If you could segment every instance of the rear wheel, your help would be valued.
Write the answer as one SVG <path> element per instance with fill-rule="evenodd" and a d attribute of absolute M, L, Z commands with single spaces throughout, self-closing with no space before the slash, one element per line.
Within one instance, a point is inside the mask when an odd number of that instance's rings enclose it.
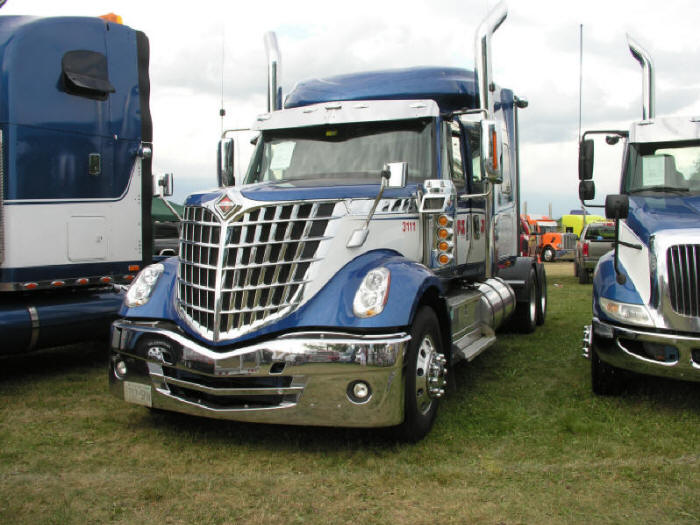
<path fill-rule="evenodd" d="M 536 323 L 539 327 L 544 324 L 546 317 L 548 297 L 547 296 L 547 283 L 546 274 L 543 267 L 541 269 L 540 275 L 537 281 L 537 300 L 536 319 Z"/>
<path fill-rule="evenodd" d="M 589 283 L 589 273 L 587 269 L 582 267 L 579 267 L 578 272 L 578 279 L 580 284 L 585 284 Z"/>
<path fill-rule="evenodd" d="M 431 429 L 438 410 L 439 399 L 445 392 L 447 369 L 437 317 L 432 309 L 424 306 L 418 311 L 411 329 L 411 336 L 405 366 L 405 387 L 404 422 L 395 429 L 397 438 L 407 441 L 415 442 L 425 437 Z"/>
<path fill-rule="evenodd" d="M 526 293 L 526 300 L 517 303 L 513 320 L 514 326 L 517 330 L 523 333 L 532 333 L 535 329 L 537 320 L 538 298 L 535 270 L 531 268 L 526 284 L 527 288 Z"/>

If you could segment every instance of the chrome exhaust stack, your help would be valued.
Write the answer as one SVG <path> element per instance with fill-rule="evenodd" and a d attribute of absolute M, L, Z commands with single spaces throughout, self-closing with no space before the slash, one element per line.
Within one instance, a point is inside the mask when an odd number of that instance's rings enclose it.
<path fill-rule="evenodd" d="M 501 2 L 493 8 L 477 29 L 475 40 L 475 57 L 479 95 L 480 108 L 487 112 L 487 118 L 493 117 L 493 110 L 492 93 L 495 89 L 495 85 L 492 81 L 491 46 L 491 38 L 493 34 L 500 26 L 507 17 L 507 7 L 505 2 Z"/>
<path fill-rule="evenodd" d="M 642 116 L 643 120 L 649 120 L 655 118 L 655 87 L 653 63 L 650 55 L 627 33 L 628 45 L 632 55 L 639 63 L 642 68 L 643 73 L 642 86 Z"/>
<path fill-rule="evenodd" d="M 279 85 L 281 65 L 281 58 L 277 42 L 276 34 L 272 31 L 265 33 L 264 38 L 268 64 L 268 112 L 275 111 L 282 108 L 282 91 Z"/>

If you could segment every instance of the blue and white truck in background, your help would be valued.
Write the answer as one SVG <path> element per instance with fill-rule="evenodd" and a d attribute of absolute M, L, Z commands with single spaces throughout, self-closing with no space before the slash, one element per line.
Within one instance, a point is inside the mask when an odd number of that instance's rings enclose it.
<path fill-rule="evenodd" d="M 593 320 L 584 330 L 584 356 L 590 359 L 593 392 L 603 395 L 618 394 L 623 390 L 630 372 L 700 382 L 700 117 L 656 117 L 654 109 L 654 73 L 650 55 L 637 43 L 628 36 L 629 49 L 643 68 L 643 105 L 642 120 L 631 124 L 629 131 L 587 131 L 581 139 L 579 157 L 579 195 L 584 204 L 595 197 L 593 175 L 593 140 L 586 136 L 597 133 L 604 134 L 609 145 L 625 139 L 620 195 L 608 195 L 605 202 L 606 216 L 616 220 L 616 248 L 600 259 L 593 279 Z"/>
<path fill-rule="evenodd" d="M 0 355 L 96 338 L 108 338 L 110 324 L 116 317 L 124 297 L 113 285 L 130 283 L 140 269 L 151 262 L 151 152 L 152 130 L 149 106 L 149 45 L 146 35 L 110 19 L 79 17 L 40 18 L 20 16 L 0 16 L 0 263 Z"/>
<path fill-rule="evenodd" d="M 519 209 L 518 110 L 527 104 L 510 90 L 497 87 L 490 78 L 490 39 L 508 13 L 500 3 L 480 25 L 476 37 L 477 70 L 431 67 L 361 73 L 299 83 L 282 104 L 278 83 L 279 55 L 273 33 L 267 36 L 269 64 L 268 112 L 259 116 L 252 128 L 259 133 L 247 174 L 234 181 L 232 139 L 224 138 L 220 144 L 219 189 L 189 196 L 181 225 L 179 255 L 143 269 L 129 290 L 119 319 L 112 325 L 110 391 L 124 400 L 154 408 L 238 421 L 352 427 L 395 427 L 400 438 L 420 440 L 431 429 L 451 364 L 472 359 L 496 341 L 495 331 L 506 322 L 528 333 L 545 320 L 547 299 L 544 267 L 531 257 L 518 257 Z"/>

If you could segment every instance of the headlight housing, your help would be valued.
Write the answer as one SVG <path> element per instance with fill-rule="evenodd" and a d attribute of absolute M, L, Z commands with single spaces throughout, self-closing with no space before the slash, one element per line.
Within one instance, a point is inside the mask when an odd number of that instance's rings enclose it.
<path fill-rule="evenodd" d="M 383 310 L 388 298 L 390 286 L 390 271 L 384 267 L 380 267 L 372 270 L 367 273 L 357 291 L 353 303 L 353 312 L 358 317 L 365 318 L 374 316 L 380 314 Z"/>
<path fill-rule="evenodd" d="M 626 323 L 644 326 L 653 326 L 653 322 L 646 307 L 643 305 L 624 303 L 615 301 L 601 297 L 599 303 L 602 311 L 608 316 L 616 320 Z"/>
<path fill-rule="evenodd" d="M 141 306 L 147 303 L 150 298 L 151 293 L 164 269 L 164 265 L 157 263 L 146 267 L 139 273 L 134 281 L 130 286 L 126 294 L 124 302 L 125 306 L 132 307 Z"/>

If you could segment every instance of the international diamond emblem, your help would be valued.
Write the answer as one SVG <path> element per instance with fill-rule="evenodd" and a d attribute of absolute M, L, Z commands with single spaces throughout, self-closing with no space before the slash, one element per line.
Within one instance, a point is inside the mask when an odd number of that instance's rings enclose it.
<path fill-rule="evenodd" d="M 226 195 L 217 202 L 216 206 L 220 214 L 224 217 L 226 217 L 241 207 L 235 203 Z"/>

